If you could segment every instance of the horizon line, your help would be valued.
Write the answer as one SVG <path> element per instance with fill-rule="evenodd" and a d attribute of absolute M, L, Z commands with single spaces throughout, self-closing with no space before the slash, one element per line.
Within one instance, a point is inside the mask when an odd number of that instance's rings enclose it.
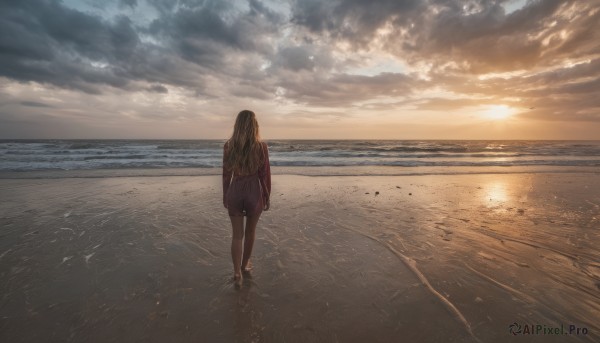
<path fill-rule="evenodd" d="M 600 139 L 533 139 L 529 138 L 519 139 L 455 139 L 416 138 L 404 139 L 400 138 L 388 139 L 377 138 L 373 139 L 369 138 L 346 138 L 342 139 L 320 138 L 274 138 L 266 139 L 262 138 L 263 141 L 339 141 L 558 141 L 578 141 L 582 142 L 586 141 L 591 142 L 600 142 Z M 56 140 L 89 140 L 122 141 L 142 141 L 161 140 L 184 141 L 221 141 L 230 139 L 228 138 L 0 138 L 0 141 L 25 141 L 29 140 L 33 141 Z"/>

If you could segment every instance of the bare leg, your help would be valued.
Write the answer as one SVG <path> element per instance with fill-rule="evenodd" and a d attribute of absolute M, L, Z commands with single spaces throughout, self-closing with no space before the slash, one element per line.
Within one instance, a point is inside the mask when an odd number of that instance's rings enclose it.
<path fill-rule="evenodd" d="M 232 226 L 232 230 L 233 234 L 232 237 L 231 250 L 232 260 L 234 268 L 234 280 L 237 286 L 241 285 L 242 277 L 241 270 L 242 248 L 242 244 L 244 233 L 244 217 L 240 216 L 230 216 Z"/>
<path fill-rule="evenodd" d="M 243 271 L 249 271 L 249 262 L 252 252 L 255 239 L 255 232 L 258 221 L 261 215 L 259 214 L 255 216 L 248 216 L 246 222 L 244 241 L 243 260 L 242 258 L 241 269 Z"/>

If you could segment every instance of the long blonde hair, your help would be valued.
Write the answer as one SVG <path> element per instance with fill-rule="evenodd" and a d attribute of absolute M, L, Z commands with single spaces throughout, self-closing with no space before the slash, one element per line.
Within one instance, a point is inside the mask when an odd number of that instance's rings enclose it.
<path fill-rule="evenodd" d="M 255 173 L 264 161 L 259 131 L 259 127 L 255 113 L 249 110 L 243 110 L 238 113 L 231 138 L 227 141 L 228 147 L 228 157 L 225 162 L 229 168 L 238 174 L 243 175 L 251 174 Z"/>

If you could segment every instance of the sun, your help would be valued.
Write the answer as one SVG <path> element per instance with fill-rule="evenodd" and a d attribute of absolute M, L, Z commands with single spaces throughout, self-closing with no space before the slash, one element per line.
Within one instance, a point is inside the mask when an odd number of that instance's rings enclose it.
<path fill-rule="evenodd" d="M 486 107 L 482 113 L 484 117 L 494 120 L 501 120 L 509 118 L 514 112 L 514 110 L 508 106 L 504 105 L 488 105 L 490 106 L 486 106 Z"/>

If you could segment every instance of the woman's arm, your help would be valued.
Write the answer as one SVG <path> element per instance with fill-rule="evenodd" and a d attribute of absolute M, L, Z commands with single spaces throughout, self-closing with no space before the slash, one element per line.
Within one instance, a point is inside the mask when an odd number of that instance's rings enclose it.
<path fill-rule="evenodd" d="M 232 176 L 232 170 L 228 168 L 227 163 L 226 164 L 228 157 L 229 151 L 228 146 L 228 142 L 226 142 L 224 146 L 223 153 L 223 170 L 222 174 L 223 194 L 223 204 L 226 209 L 227 207 L 227 201 L 226 197 L 228 189 L 230 185 Z"/>
<path fill-rule="evenodd" d="M 264 163 L 260 169 L 259 167 L 259 176 L 262 187 L 262 194 L 265 207 L 264 210 L 268 210 L 270 207 L 271 180 L 270 162 L 269 159 L 268 148 L 267 144 L 263 142 Z"/>

